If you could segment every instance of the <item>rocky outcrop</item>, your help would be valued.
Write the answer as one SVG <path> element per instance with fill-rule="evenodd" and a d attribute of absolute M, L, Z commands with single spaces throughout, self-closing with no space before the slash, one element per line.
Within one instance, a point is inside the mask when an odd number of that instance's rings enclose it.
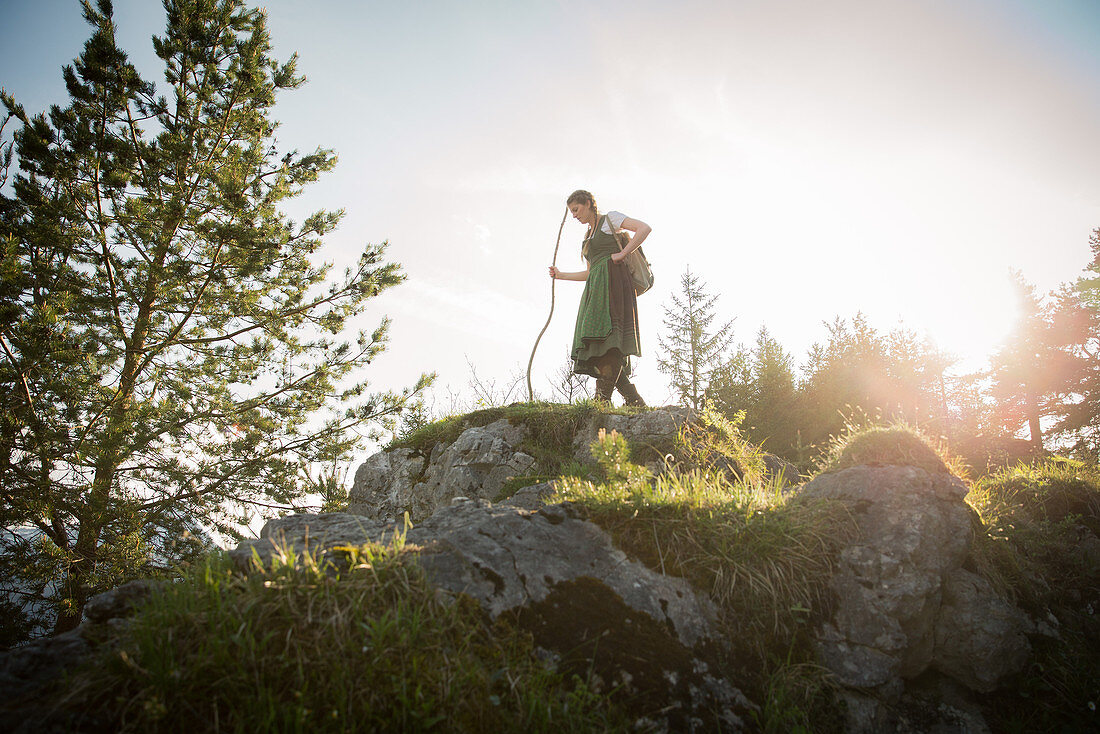
<path fill-rule="evenodd" d="M 959 567 L 945 577 L 942 590 L 942 601 L 935 627 L 935 646 L 932 663 L 934 667 L 974 691 L 987 692 L 995 690 L 1002 681 L 1022 670 L 1029 659 L 1030 647 L 1026 634 L 1031 625 L 1021 610 L 996 594 L 987 580 Z"/>
<path fill-rule="evenodd" d="M 858 526 L 858 539 L 841 551 L 831 584 L 836 608 L 820 626 L 817 637 L 821 659 L 850 692 L 849 711 L 852 731 L 884 731 L 885 704 L 900 702 L 907 682 L 932 668 L 974 691 L 989 691 L 1022 668 L 1029 654 L 1025 616 L 981 579 L 962 568 L 969 549 L 973 511 L 963 501 L 967 488 L 954 476 L 906 466 L 859 466 L 818 477 L 800 490 L 801 500 L 824 498 L 845 502 Z"/>
<path fill-rule="evenodd" d="M 639 715 L 658 715 L 652 702 L 661 701 L 659 720 L 676 730 L 691 730 L 693 719 L 720 717 L 723 730 L 738 731 L 752 705 L 714 670 L 714 654 L 720 639 L 714 629 L 715 607 L 682 579 L 662 575 L 627 557 L 597 525 L 574 517 L 569 504 L 551 504 L 533 512 L 510 506 L 494 506 L 483 500 L 460 499 L 404 532 L 406 547 L 413 547 L 430 581 L 442 591 L 474 597 L 492 618 L 506 615 L 531 632 L 537 644 L 573 673 L 593 671 L 609 691 L 613 689 L 640 706 Z M 260 540 L 243 543 L 230 554 L 244 567 L 257 555 L 262 561 L 289 548 L 323 553 L 337 547 L 390 540 L 398 525 L 345 514 L 293 516 L 268 522 Z"/>
<path fill-rule="evenodd" d="M 508 419 L 501 419 L 487 425 L 466 428 L 452 443 L 438 443 L 428 451 L 401 448 L 377 453 L 369 458 L 358 468 L 349 496 L 348 512 L 378 520 L 398 519 L 407 511 L 414 522 L 424 519 L 456 497 L 462 497 L 495 501 L 505 499 L 505 482 L 532 472 L 536 460 L 523 449 L 531 430 L 521 422 L 513 423 Z M 695 412 L 685 408 L 662 408 L 630 415 L 596 413 L 576 429 L 572 444 L 572 458 L 583 464 L 595 465 L 589 447 L 601 430 L 616 430 L 630 441 L 636 453 L 648 453 L 650 468 L 658 472 L 662 469 L 660 457 L 672 450 L 682 425 L 695 417 Z"/>
<path fill-rule="evenodd" d="M 640 726 L 673 731 L 745 729 L 758 711 L 726 676 L 726 642 L 719 636 L 714 604 L 685 580 L 660 573 L 626 556 L 603 529 L 578 517 L 570 503 L 554 503 L 553 481 L 516 488 L 510 478 L 533 473 L 534 458 L 524 450 L 531 428 L 500 419 L 485 426 L 467 428 L 452 443 L 439 443 L 427 452 L 399 449 L 374 455 L 358 470 L 350 508 L 360 512 L 289 516 L 268 522 L 259 539 L 243 543 L 230 553 L 242 571 L 289 550 L 328 554 L 339 563 L 349 545 L 390 542 L 399 536 L 443 599 L 465 594 L 478 602 L 488 618 L 503 618 L 529 631 L 548 664 L 586 676 L 635 712 Z M 963 500 L 968 488 L 950 474 L 910 466 L 862 465 L 821 475 L 797 491 L 791 502 L 841 502 L 856 525 L 856 534 L 835 556 L 830 601 L 813 628 L 819 658 L 839 683 L 849 732 L 988 732 L 977 696 L 996 690 L 1025 667 L 1030 656 L 1029 633 L 1046 633 L 966 565 L 976 514 Z M 0 659 L 0 686 L 21 696 L 83 658 L 152 588 L 131 585 L 90 601 L 87 622 L 77 631 L 13 651 Z M 600 429 L 619 431 L 652 459 L 673 448 L 692 412 L 663 409 L 626 416 L 598 414 L 583 423 L 566 449 L 576 461 L 593 462 L 588 448 Z M 790 472 L 793 468 L 773 461 L 770 472 Z M 1096 548 L 1081 545 L 1085 559 Z"/>
<path fill-rule="evenodd" d="M 660 467 L 659 458 L 672 451 L 679 433 L 685 423 L 695 420 L 697 413 L 689 408 L 663 408 L 632 415 L 625 415 L 597 413 L 575 431 L 572 447 L 574 459 L 583 464 L 596 465 L 589 446 L 597 439 L 600 430 L 615 431 L 627 438 L 632 447 L 634 457 L 644 452 L 651 456 L 650 468 L 659 473 Z"/>
<path fill-rule="evenodd" d="M 414 523 L 423 520 L 458 497 L 502 501 L 523 488 L 507 483 L 536 471 L 536 460 L 524 449 L 531 432 L 527 425 L 504 418 L 486 425 L 466 428 L 452 443 L 441 442 L 429 449 L 398 448 L 379 452 L 368 458 L 357 470 L 349 496 L 348 513 L 379 520 L 397 520 L 407 512 Z M 596 465 L 590 449 L 600 430 L 615 431 L 627 438 L 632 448 L 632 455 L 657 475 L 665 470 L 664 458 L 675 451 L 680 433 L 685 425 L 697 420 L 697 413 L 689 408 L 670 407 L 626 415 L 597 412 L 581 423 L 574 432 L 569 457 L 583 465 Z M 792 464 L 767 453 L 764 457 L 764 476 L 784 487 L 792 487 L 800 481 L 797 470 Z M 522 505 L 534 509 L 530 492 Z M 739 469 L 732 465 L 730 475 L 740 476 Z"/>
<path fill-rule="evenodd" d="M 349 512 L 377 519 L 399 518 L 407 511 L 414 521 L 422 520 L 458 496 L 491 500 L 498 499 L 505 482 L 515 476 L 521 476 L 533 468 L 535 459 L 522 451 L 521 445 L 528 432 L 526 426 L 502 419 L 485 426 L 468 428 L 451 444 L 436 444 L 428 458 L 410 449 L 378 452 L 358 468 L 349 497 Z"/>

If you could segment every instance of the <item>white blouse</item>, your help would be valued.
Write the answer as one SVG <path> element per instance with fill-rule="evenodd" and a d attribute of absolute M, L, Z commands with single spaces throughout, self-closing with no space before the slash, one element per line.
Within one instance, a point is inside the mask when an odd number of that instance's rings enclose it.
<path fill-rule="evenodd" d="M 601 230 L 607 234 L 613 234 L 615 233 L 608 228 L 608 221 L 617 230 L 621 229 L 623 223 L 627 217 L 623 213 L 616 211 L 605 212 L 607 219 L 602 221 L 601 226 Z"/>

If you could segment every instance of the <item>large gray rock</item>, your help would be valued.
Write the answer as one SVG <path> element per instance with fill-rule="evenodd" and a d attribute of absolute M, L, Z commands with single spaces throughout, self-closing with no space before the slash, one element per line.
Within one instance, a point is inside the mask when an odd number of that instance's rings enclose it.
<path fill-rule="evenodd" d="M 832 583 L 835 605 L 832 615 L 820 625 L 816 637 L 823 662 L 849 690 L 849 731 L 895 731 L 883 723 L 905 703 L 906 684 L 932 667 L 972 690 L 986 692 L 1023 667 L 1029 653 L 1024 614 L 996 595 L 988 583 L 961 568 L 969 549 L 973 511 L 964 501 L 968 488 L 954 476 L 907 466 L 859 466 L 818 477 L 801 489 L 800 500 L 831 499 L 846 503 L 858 528 L 857 538 L 840 552 Z M 960 730 L 979 730 L 979 724 L 968 725 Z"/>
<path fill-rule="evenodd" d="M 519 489 L 511 496 L 501 502 L 502 504 L 528 510 L 536 510 L 550 503 L 556 491 L 556 482 L 543 482 Z"/>
<path fill-rule="evenodd" d="M 606 414 L 602 413 L 596 414 L 576 431 L 573 442 L 574 457 L 579 463 L 595 465 L 595 460 L 590 451 L 590 446 L 598 437 L 599 430 L 604 429 L 608 434 L 613 430 L 626 437 L 636 452 L 646 448 L 659 455 L 663 455 L 671 450 L 683 425 L 697 416 L 696 412 L 690 408 L 668 407 L 631 415 Z"/>
<path fill-rule="evenodd" d="M 529 432 L 524 424 L 513 425 L 505 418 L 486 426 L 470 428 L 464 431 L 454 443 L 444 449 L 438 459 L 433 455 L 427 473 L 425 483 L 429 501 L 437 507 L 445 506 L 454 497 L 480 498 L 492 501 L 498 498 L 506 481 L 516 476 L 522 476 L 534 466 L 535 459 L 521 450 L 521 444 Z"/>
<path fill-rule="evenodd" d="M 933 659 L 934 667 L 975 691 L 988 692 L 995 690 L 1003 680 L 1023 670 L 1032 651 L 1026 633 L 1030 626 L 1027 617 L 1016 607 L 997 595 L 988 581 L 960 567 L 946 576 L 943 586 L 943 599 L 935 629 L 936 642 Z"/>
<path fill-rule="evenodd" d="M 74 629 L 61 634 L 36 640 L 0 653 L 0 730 L 17 734 L 94 731 L 105 731 L 105 725 L 96 711 L 74 711 L 57 703 L 66 674 L 85 664 L 99 646 L 113 644 L 115 627 L 128 623 L 128 618 L 164 582 L 147 579 L 130 582 L 90 598 L 85 607 L 86 620 Z"/>
<path fill-rule="evenodd" d="M 56 681 L 66 671 L 82 663 L 93 648 L 86 636 L 88 628 L 83 625 L 63 634 L 36 640 L 0 653 L 0 690 L 4 690 L 4 697 L 18 699 Z"/>
<path fill-rule="evenodd" d="M 918 675 L 931 664 L 936 641 L 935 627 L 940 611 L 944 578 L 962 565 L 968 550 L 971 512 L 963 500 L 967 490 L 960 480 L 947 473 L 932 474 L 912 466 L 859 466 L 815 478 L 799 494 L 804 499 L 824 498 L 843 501 L 850 506 L 859 530 L 858 539 L 840 552 L 837 571 L 831 583 L 837 604 L 834 614 L 821 628 L 819 642 L 823 659 L 845 685 L 865 689 L 883 688 L 883 692 L 900 690 L 901 680 Z"/>
<path fill-rule="evenodd" d="M 497 499 L 506 481 L 529 472 L 536 460 L 521 450 L 521 445 L 527 434 L 526 426 L 512 424 L 505 418 L 485 426 L 466 429 L 449 445 L 437 444 L 427 458 L 409 449 L 378 452 L 358 468 L 349 497 L 348 512 L 377 519 L 400 518 L 407 511 L 414 522 L 425 518 L 457 497 Z"/>
<path fill-rule="evenodd" d="M 427 458 L 410 449 L 397 449 L 392 451 L 381 451 L 371 456 L 357 469 L 349 496 L 348 511 L 353 514 L 378 518 L 399 517 L 406 511 L 417 517 L 430 510 L 427 502 L 419 499 L 416 493 L 412 492 L 412 488 L 422 481 L 428 462 Z"/>
<path fill-rule="evenodd" d="M 780 490 L 786 490 L 798 486 L 800 482 L 800 474 L 797 467 L 792 463 L 773 454 L 767 453 L 763 455 L 764 466 L 763 477 L 766 482 L 774 483 Z"/>
<path fill-rule="evenodd" d="M 461 499 L 405 532 L 405 547 L 415 547 L 428 579 L 442 591 L 472 596 L 493 619 L 505 615 L 531 632 L 537 644 L 570 669 L 582 674 L 590 667 L 605 684 L 641 702 L 661 701 L 670 708 L 661 714 L 665 723 L 676 730 L 690 729 L 692 717 L 720 715 L 723 730 L 739 730 L 751 704 L 714 670 L 710 651 L 720 638 L 714 628 L 716 611 L 711 601 L 695 593 L 686 581 L 654 572 L 617 549 L 602 528 L 574 516 L 568 504 L 548 505 L 535 512 L 473 499 Z M 390 540 L 397 525 L 344 514 L 287 517 L 267 523 L 261 539 L 243 543 L 231 554 L 244 565 L 255 555 L 265 558 L 289 548 L 323 551 L 334 547 Z"/>

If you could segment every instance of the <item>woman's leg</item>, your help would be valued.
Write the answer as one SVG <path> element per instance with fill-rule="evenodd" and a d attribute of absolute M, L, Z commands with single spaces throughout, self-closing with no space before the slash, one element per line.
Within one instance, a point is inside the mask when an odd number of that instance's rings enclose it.
<path fill-rule="evenodd" d="M 636 407 L 646 407 L 646 404 L 638 392 L 636 388 L 630 381 L 625 370 L 621 370 L 618 378 L 615 384 L 615 387 L 623 397 L 626 405 Z"/>
<path fill-rule="evenodd" d="M 613 349 L 596 359 L 595 368 L 597 373 L 596 384 L 596 400 L 610 403 L 614 390 L 622 372 L 622 356 L 618 349 Z"/>

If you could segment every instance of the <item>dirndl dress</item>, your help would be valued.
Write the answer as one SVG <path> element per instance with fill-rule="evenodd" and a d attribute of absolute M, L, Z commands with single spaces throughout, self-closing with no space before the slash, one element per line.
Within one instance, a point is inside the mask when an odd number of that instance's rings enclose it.
<path fill-rule="evenodd" d="M 623 356 L 623 375 L 630 376 L 630 355 L 639 356 L 641 352 L 636 296 L 632 278 L 625 262 L 614 263 L 610 256 L 621 249 L 615 237 L 603 231 L 602 226 L 596 226 L 594 234 L 586 241 L 583 254 L 590 268 L 578 311 L 571 353 L 574 373 L 597 376 L 596 365 L 598 359 L 615 349 Z"/>

